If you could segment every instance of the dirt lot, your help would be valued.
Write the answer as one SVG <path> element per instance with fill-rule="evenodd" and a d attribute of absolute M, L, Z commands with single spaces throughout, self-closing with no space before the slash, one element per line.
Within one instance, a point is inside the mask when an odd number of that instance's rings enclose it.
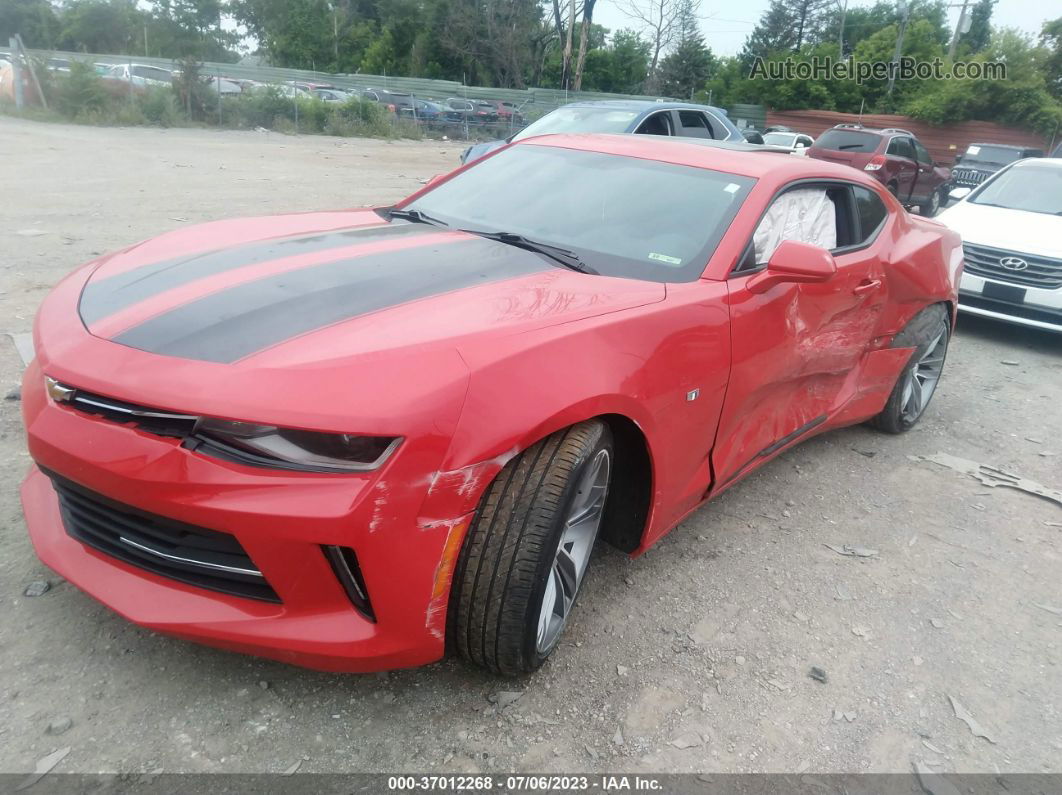
<path fill-rule="evenodd" d="M 565 640 L 549 664 L 527 680 L 500 682 L 453 661 L 379 676 L 325 675 L 197 646 L 137 629 L 56 577 L 33 556 L 16 493 L 28 465 L 17 400 L 0 402 L 0 771 L 25 771 L 56 748 L 71 747 L 60 771 L 283 771 L 302 759 L 301 771 L 810 771 L 909 771 L 915 759 L 945 771 L 1062 772 L 1062 508 L 1013 489 L 987 489 L 974 479 L 911 457 L 943 452 L 1001 466 L 1055 488 L 1062 488 L 1062 339 L 963 317 L 940 391 L 921 426 L 903 437 L 885 437 L 861 427 L 825 435 L 798 447 L 699 512 L 638 561 L 601 548 Z M 180 225 L 223 217 L 390 202 L 456 163 L 459 145 L 185 130 L 100 129 L 0 120 L 4 183 L 0 229 L 0 332 L 25 333 L 45 292 L 77 262 Z M 4 393 L 18 382 L 22 365 L 10 340 L 0 336 L 0 385 Z M 873 547 L 879 554 L 864 559 L 838 555 L 824 545 Z M 26 584 L 45 578 L 54 586 L 43 597 L 23 597 Z M 948 696 L 958 700 L 991 741 L 960 720 Z M 46 733 L 50 723 L 68 718 L 73 725 L 57 737 Z M 808 677 L 811 665 L 826 670 L 825 684 Z"/>

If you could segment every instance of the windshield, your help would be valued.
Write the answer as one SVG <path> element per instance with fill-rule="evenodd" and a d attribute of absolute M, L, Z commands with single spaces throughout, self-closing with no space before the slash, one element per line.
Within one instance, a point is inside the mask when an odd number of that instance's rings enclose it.
<path fill-rule="evenodd" d="M 406 206 L 440 220 L 454 228 L 490 232 L 509 232 L 574 252 L 588 266 L 602 274 L 664 282 L 695 281 L 700 275 L 755 180 L 727 173 L 636 158 L 545 146 L 526 145 L 514 147 L 482 160 Z"/>
<path fill-rule="evenodd" d="M 638 112 L 611 109 L 599 107 L 576 107 L 568 106 L 557 109 L 531 124 L 515 136 L 514 140 L 521 140 L 529 137 L 548 134 L 594 132 L 611 133 L 626 133 L 631 123 L 637 116 Z"/>
<path fill-rule="evenodd" d="M 1000 173 L 995 179 L 988 182 L 968 200 L 972 203 L 1053 215 L 1062 215 L 1062 168 L 1043 165 L 1022 165 Z"/>
<path fill-rule="evenodd" d="M 818 138 L 815 144 L 816 148 L 821 148 L 839 151 L 870 153 L 876 150 L 880 142 L 880 135 L 850 130 L 834 129 L 826 132 Z"/>
<path fill-rule="evenodd" d="M 770 145 L 793 147 L 795 143 L 796 135 L 791 133 L 772 132 L 763 135 L 764 143 Z"/>
<path fill-rule="evenodd" d="M 962 163 L 975 162 L 989 163 L 996 165 L 1005 165 L 1020 158 L 1021 150 L 1004 147 L 977 145 L 970 145 L 962 158 Z"/>

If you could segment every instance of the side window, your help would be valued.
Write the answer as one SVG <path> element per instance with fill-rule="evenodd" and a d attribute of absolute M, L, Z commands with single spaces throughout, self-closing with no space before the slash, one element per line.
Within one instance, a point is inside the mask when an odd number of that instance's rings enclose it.
<path fill-rule="evenodd" d="M 927 165 L 932 163 L 932 157 L 926 148 L 917 140 L 913 140 L 913 144 L 918 162 Z"/>
<path fill-rule="evenodd" d="M 711 138 L 712 136 L 704 115 L 698 111 L 680 110 L 678 114 L 681 127 L 681 135 L 686 137 L 705 138 Z"/>
<path fill-rule="evenodd" d="M 801 135 L 797 137 L 797 144 L 803 144 L 804 147 L 810 147 L 812 144 L 812 139 L 807 136 Z"/>
<path fill-rule="evenodd" d="M 847 243 L 844 239 L 842 215 L 847 204 L 845 189 L 822 186 L 810 186 L 790 189 L 774 199 L 753 234 L 753 244 L 755 263 L 761 265 L 767 263 L 777 247 L 784 241 L 793 241 L 811 244 L 831 250 Z"/>
<path fill-rule="evenodd" d="M 669 111 L 661 111 L 653 114 L 645 119 L 635 131 L 636 134 L 657 135 L 670 136 L 674 134 L 672 126 L 672 119 Z"/>
<path fill-rule="evenodd" d="M 888 216 L 887 208 L 875 192 L 863 187 L 854 185 L 853 189 L 859 226 L 857 234 L 857 244 L 861 245 L 869 242 L 874 238 Z"/>
<path fill-rule="evenodd" d="M 915 160 L 915 153 L 910 139 L 905 137 L 895 137 L 890 142 L 887 154 L 891 154 L 897 156 Z"/>

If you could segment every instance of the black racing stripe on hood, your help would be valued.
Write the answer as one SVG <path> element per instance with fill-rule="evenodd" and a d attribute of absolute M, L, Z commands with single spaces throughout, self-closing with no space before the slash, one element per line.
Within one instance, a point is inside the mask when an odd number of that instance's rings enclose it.
<path fill-rule="evenodd" d="M 282 258 L 386 239 L 438 232 L 433 227 L 414 223 L 396 223 L 385 225 L 258 241 L 250 244 L 178 257 L 154 263 L 112 276 L 90 280 L 83 292 L 78 306 L 83 321 L 87 327 L 114 313 L 169 290 L 208 276 Z"/>
<path fill-rule="evenodd" d="M 539 255 L 486 239 L 467 239 L 327 263 L 235 286 L 173 309 L 117 335 L 112 341 L 156 354 L 223 363 L 232 362 L 296 336 L 361 315 L 425 297 L 550 269 L 550 265 Z"/>

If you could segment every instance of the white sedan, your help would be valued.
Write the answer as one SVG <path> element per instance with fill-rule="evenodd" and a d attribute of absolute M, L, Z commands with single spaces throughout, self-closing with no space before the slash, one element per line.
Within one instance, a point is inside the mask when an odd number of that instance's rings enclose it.
<path fill-rule="evenodd" d="M 1062 158 L 1029 158 L 1006 166 L 972 191 L 958 189 L 951 194 L 960 201 L 938 215 L 935 219 L 960 233 L 963 239 L 965 266 L 959 293 L 959 310 L 1022 325 L 1062 332 Z"/>

